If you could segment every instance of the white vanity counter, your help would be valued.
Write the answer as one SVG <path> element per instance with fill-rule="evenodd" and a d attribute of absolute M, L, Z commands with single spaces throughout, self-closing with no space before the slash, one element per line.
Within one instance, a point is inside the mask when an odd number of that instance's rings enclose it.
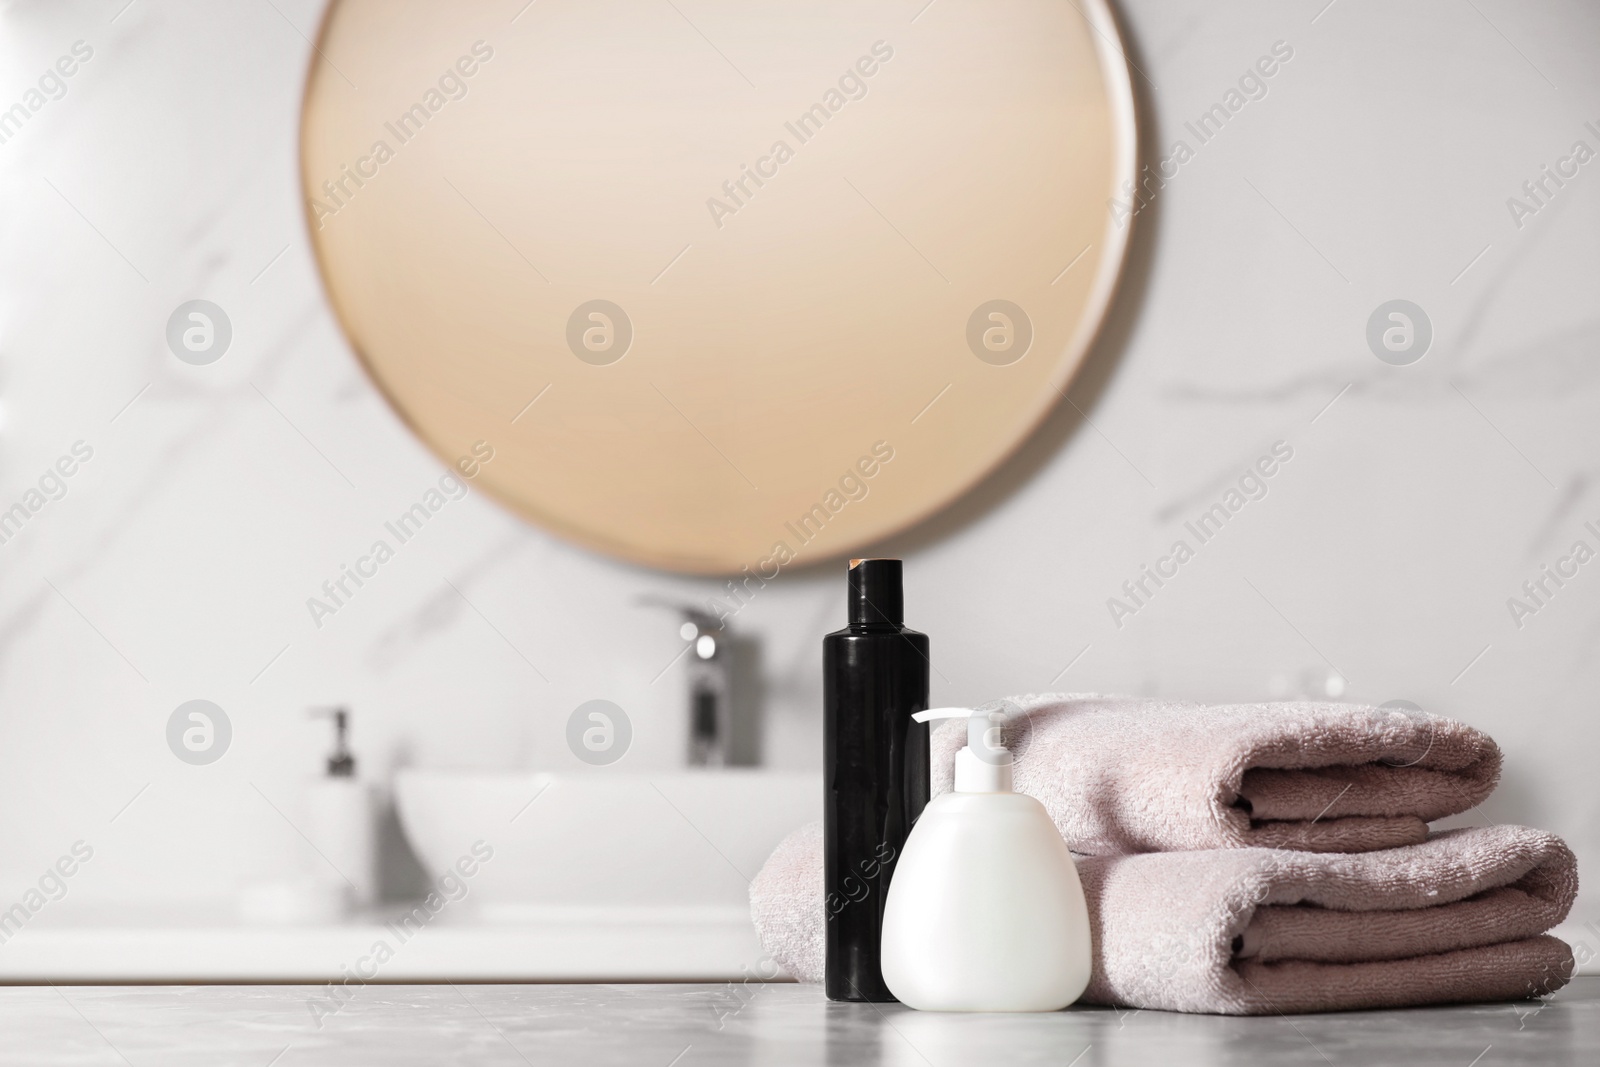
<path fill-rule="evenodd" d="M 348 924 L 308 926 L 152 925 L 28 927 L 0 945 L 0 983 L 133 982 L 329 982 L 355 973 L 376 982 L 441 981 L 630 981 L 741 980 L 750 975 L 772 976 L 746 910 L 704 908 L 618 914 L 614 912 L 563 913 L 512 925 L 440 920 L 421 929 L 400 924 L 401 911 L 380 913 Z"/>

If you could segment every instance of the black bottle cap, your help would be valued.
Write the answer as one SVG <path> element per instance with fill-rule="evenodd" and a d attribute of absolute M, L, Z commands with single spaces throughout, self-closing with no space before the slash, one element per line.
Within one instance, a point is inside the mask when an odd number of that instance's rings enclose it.
<path fill-rule="evenodd" d="M 900 627 L 904 622 L 902 561 L 898 559 L 851 559 L 848 574 L 848 598 L 849 624 L 854 625 Z"/>

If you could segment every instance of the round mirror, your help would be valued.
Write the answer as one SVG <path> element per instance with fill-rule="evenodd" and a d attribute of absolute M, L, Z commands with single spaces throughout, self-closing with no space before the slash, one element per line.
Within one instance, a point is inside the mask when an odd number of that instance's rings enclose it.
<path fill-rule="evenodd" d="M 1127 229 L 1109 205 L 1134 175 L 1135 136 L 1130 86 L 1114 23 L 1101 0 L 767 2 L 759 0 L 616 0 L 588 3 L 333 1 L 313 60 L 304 104 L 301 166 L 313 243 L 332 302 L 353 346 L 401 416 L 448 463 L 468 456 L 477 483 L 527 517 L 576 542 L 644 564 L 688 572 L 761 572 L 847 553 L 924 518 L 969 488 L 1008 455 L 1056 403 L 1099 326 L 1121 265 Z"/>

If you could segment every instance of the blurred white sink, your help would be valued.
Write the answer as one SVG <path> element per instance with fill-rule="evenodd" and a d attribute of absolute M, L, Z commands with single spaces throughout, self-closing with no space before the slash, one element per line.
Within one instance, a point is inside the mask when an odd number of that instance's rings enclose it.
<path fill-rule="evenodd" d="M 432 875 L 451 869 L 481 841 L 494 851 L 466 882 L 466 895 L 446 909 L 454 918 L 469 913 L 482 921 L 527 924 L 749 924 L 748 884 L 786 833 L 821 814 L 822 786 L 820 773 L 731 770 L 630 774 L 495 773 L 406 770 L 396 777 L 397 805 L 406 836 Z"/>

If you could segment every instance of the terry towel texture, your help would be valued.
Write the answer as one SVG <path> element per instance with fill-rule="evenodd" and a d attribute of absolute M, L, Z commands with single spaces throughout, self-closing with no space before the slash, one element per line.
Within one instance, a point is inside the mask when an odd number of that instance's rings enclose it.
<path fill-rule="evenodd" d="M 822 983 L 825 971 L 825 910 L 824 823 L 815 820 L 788 834 L 769 858 L 750 885 L 752 919 L 766 954 L 798 981 Z"/>
<path fill-rule="evenodd" d="M 1515 825 L 1443 832 L 1421 843 L 1383 852 L 1332 854 L 1258 848 L 1095 857 L 1078 860 L 1093 926 L 1094 970 L 1085 1001 L 1167 1010 L 1233 1014 L 1289 1013 L 1519 998 L 1549 993 L 1565 984 L 1574 967 L 1567 944 L 1541 933 L 1564 918 L 1576 894 L 1576 859 L 1555 836 Z M 764 947 L 790 974 L 803 981 L 821 981 L 824 968 L 822 828 L 814 822 L 791 834 L 774 853 L 750 889 L 753 915 Z"/>
<path fill-rule="evenodd" d="M 1015 788 L 1042 801 L 1072 851 L 1088 855 L 1248 847 L 1348 852 L 1390 848 L 1426 840 L 1428 821 L 1469 810 L 1491 794 L 1499 776 L 1502 754 L 1490 737 L 1475 728 L 1445 718 L 1344 704 L 1292 703 L 1213 706 L 1115 696 L 1047 694 L 1013 698 L 1026 717 L 1006 733 L 1016 755 Z M 952 788 L 954 754 L 965 743 L 966 725 L 960 721 L 944 724 L 931 735 L 934 795 Z"/>
<path fill-rule="evenodd" d="M 1565 942 L 1541 934 L 1564 919 L 1577 893 L 1576 861 L 1568 847 L 1553 835 L 1515 825 L 1441 832 L 1418 844 L 1381 852 L 1343 854 L 1247 849 L 1086 858 L 1077 864 L 1090 905 L 1096 968 L 1085 1000 L 1172 1010 L 1245 1014 L 1334 1010 L 1518 998 L 1546 994 L 1564 985 L 1573 971 L 1574 957 Z"/>

